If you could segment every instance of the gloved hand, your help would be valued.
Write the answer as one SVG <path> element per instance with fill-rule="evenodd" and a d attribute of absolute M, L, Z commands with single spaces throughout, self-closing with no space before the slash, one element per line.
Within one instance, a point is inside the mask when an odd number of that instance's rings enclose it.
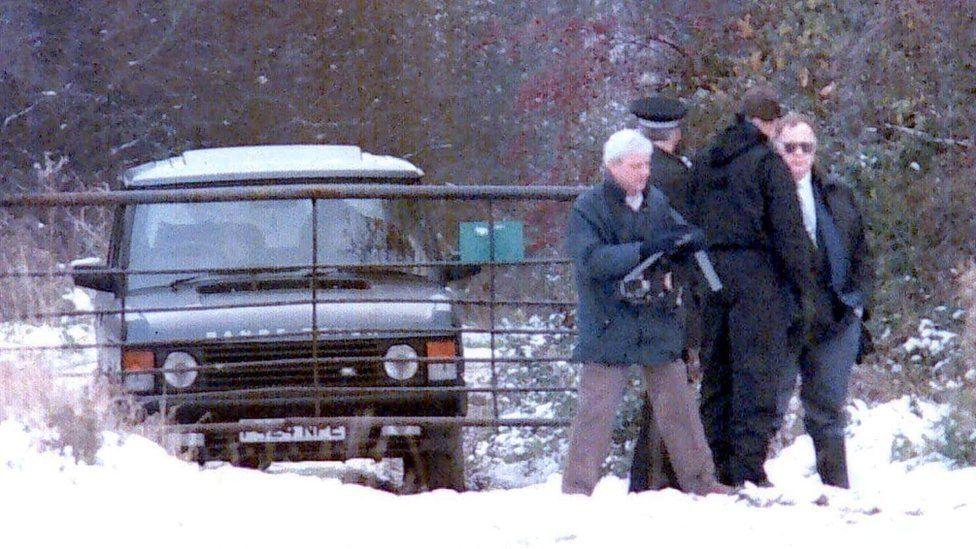
<path fill-rule="evenodd" d="M 705 248 L 705 235 L 698 227 L 689 226 L 684 234 L 675 244 L 674 248 L 670 255 L 676 258 L 682 257 L 693 254 Z"/>
<path fill-rule="evenodd" d="M 646 237 L 642 242 L 640 252 L 642 258 L 646 258 L 656 253 L 661 252 L 671 257 L 678 258 L 698 251 L 704 248 L 705 240 L 703 232 L 695 227 L 686 226 L 659 232 L 654 235 Z"/>
<path fill-rule="evenodd" d="M 683 234 L 681 231 L 669 230 L 667 231 L 660 231 L 652 235 L 647 236 L 641 241 L 640 253 L 642 260 L 656 253 L 666 253 L 673 249 Z"/>

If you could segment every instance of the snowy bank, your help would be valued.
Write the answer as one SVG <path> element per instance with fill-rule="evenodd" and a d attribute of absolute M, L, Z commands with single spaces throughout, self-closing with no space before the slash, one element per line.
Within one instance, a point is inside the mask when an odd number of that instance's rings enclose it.
<path fill-rule="evenodd" d="M 407 497 L 293 472 L 270 474 L 224 466 L 205 469 L 175 459 L 144 438 L 106 433 L 94 465 L 78 465 L 71 456 L 45 449 L 45 434 L 10 419 L 0 425 L 0 481 L 4 494 L 0 508 L 0 524 L 8 547 L 78 543 L 109 547 L 158 547 L 215 542 L 245 546 L 313 541 L 331 547 L 570 547 L 648 546 L 665 542 L 717 546 L 838 547 L 859 546 L 910 547 L 967 537 L 976 506 L 976 468 L 954 470 L 934 456 L 917 455 L 905 460 L 905 448 L 923 448 L 945 410 L 905 398 L 873 408 L 855 406 L 850 439 L 852 490 L 848 492 L 822 487 L 813 472 L 812 446 L 803 436 L 768 465 L 775 489 L 748 488 L 741 496 L 692 497 L 673 491 L 628 495 L 624 479 L 605 478 L 592 498 L 559 494 L 559 475 L 527 488 L 457 494 L 447 490 Z"/>

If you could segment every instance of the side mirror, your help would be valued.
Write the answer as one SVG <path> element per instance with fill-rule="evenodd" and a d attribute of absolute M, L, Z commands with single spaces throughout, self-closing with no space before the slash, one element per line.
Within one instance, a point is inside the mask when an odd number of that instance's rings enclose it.
<path fill-rule="evenodd" d="M 458 281 L 467 278 L 471 277 L 481 272 L 483 266 L 479 264 L 461 264 L 459 265 L 450 265 L 442 267 L 442 278 L 445 283 Z"/>
<path fill-rule="evenodd" d="M 482 265 L 478 264 L 464 263 L 460 264 L 439 266 L 432 269 L 432 277 L 434 281 L 441 284 L 445 284 L 465 279 L 478 274 L 482 269 Z M 452 261 L 459 261 L 459 256 L 454 256 L 449 259 Z"/>
<path fill-rule="evenodd" d="M 74 284 L 79 287 L 87 288 L 99 291 L 116 293 L 121 288 L 122 276 L 118 273 L 109 271 L 103 262 L 97 260 L 85 259 L 83 260 L 76 260 L 71 262 L 71 272 Z"/>

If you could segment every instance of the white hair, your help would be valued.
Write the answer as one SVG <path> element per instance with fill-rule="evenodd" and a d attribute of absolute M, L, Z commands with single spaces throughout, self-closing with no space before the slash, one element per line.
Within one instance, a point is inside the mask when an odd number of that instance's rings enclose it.
<path fill-rule="evenodd" d="M 641 154 L 649 158 L 653 150 L 653 145 L 651 141 L 635 129 L 623 129 L 612 134 L 605 143 L 603 149 L 603 165 L 608 166 L 619 158 L 631 154 Z"/>

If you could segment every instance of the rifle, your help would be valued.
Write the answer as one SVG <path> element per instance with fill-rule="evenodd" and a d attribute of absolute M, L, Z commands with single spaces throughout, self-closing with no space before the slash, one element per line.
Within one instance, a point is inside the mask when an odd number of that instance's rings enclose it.
<path fill-rule="evenodd" d="M 718 292 L 723 289 L 723 285 L 708 255 L 703 249 L 694 253 L 694 257 L 709 287 L 712 292 Z M 687 225 L 686 220 L 672 206 L 669 213 L 676 222 Z"/>

